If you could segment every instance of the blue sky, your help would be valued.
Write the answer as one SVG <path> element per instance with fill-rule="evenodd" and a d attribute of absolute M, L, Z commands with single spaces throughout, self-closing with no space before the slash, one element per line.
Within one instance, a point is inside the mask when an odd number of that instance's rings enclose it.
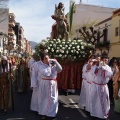
<path fill-rule="evenodd" d="M 25 37 L 30 41 L 40 42 L 43 39 L 50 36 L 51 28 L 52 25 L 55 21 L 51 18 L 51 14 L 52 16 L 54 12 L 54 6 L 60 2 L 63 2 L 65 6 L 65 12 L 66 14 L 69 10 L 69 1 L 71 0 L 10 0 L 9 4 L 10 12 L 13 12 L 15 14 L 16 18 L 15 17 L 16 22 L 19 22 L 24 29 L 24 37 Z M 104 7 L 119 8 L 120 6 L 120 0 L 82 0 L 82 3 L 89 4 L 104 6 Z M 76 3 L 77 4 L 81 1 L 79 0 L 74 0 Z"/>

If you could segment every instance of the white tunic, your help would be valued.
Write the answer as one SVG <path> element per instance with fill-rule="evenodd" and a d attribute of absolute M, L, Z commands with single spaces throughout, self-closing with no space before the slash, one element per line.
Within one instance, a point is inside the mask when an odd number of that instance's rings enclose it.
<path fill-rule="evenodd" d="M 91 102 L 91 109 L 90 113 L 92 117 L 93 116 L 100 118 L 105 119 L 108 117 L 110 108 L 109 93 L 107 84 L 109 80 L 112 75 L 112 71 L 110 67 L 108 65 L 104 65 L 106 66 L 101 66 L 103 67 L 99 68 L 98 72 L 95 76 L 93 80 L 93 83 L 91 89 L 92 87 L 91 92 L 92 93 L 91 96 L 92 94 L 91 99 L 92 97 Z"/>
<path fill-rule="evenodd" d="M 93 73 L 92 75 L 93 71 L 91 66 L 91 69 L 87 71 L 86 72 L 86 82 L 87 80 L 86 84 L 87 82 L 86 87 L 86 101 L 85 105 L 86 103 L 86 109 L 85 107 L 86 111 L 90 112 L 91 108 L 91 86 L 93 78 Z"/>
<path fill-rule="evenodd" d="M 28 65 L 30 77 L 30 82 L 31 80 L 32 70 L 31 72 L 32 67 L 35 62 L 36 61 L 32 58 L 28 61 Z"/>
<path fill-rule="evenodd" d="M 57 76 L 57 72 L 60 72 L 62 69 L 61 65 L 56 61 L 54 66 L 50 65 L 52 64 L 47 65 L 42 62 L 39 62 L 39 64 L 36 64 L 34 68 L 34 71 L 32 75 L 32 78 L 34 82 L 31 87 L 37 88 L 38 92 L 38 114 L 43 115 L 49 116 L 51 117 L 55 117 L 57 113 L 58 109 L 58 94 L 57 81 L 55 80 Z"/>
<path fill-rule="evenodd" d="M 79 106 L 81 109 L 85 109 L 83 108 L 86 107 L 86 85 L 87 85 L 86 81 L 87 83 L 86 78 L 86 70 L 87 72 L 86 68 L 87 64 L 84 64 L 82 71 L 82 83 L 80 95 L 79 101 L 78 104 L 79 102 Z"/>
<path fill-rule="evenodd" d="M 32 67 L 31 71 L 31 86 L 33 89 L 32 93 L 31 102 L 30 108 L 33 112 L 34 111 L 38 112 L 38 89 L 34 87 L 36 87 L 37 79 L 32 79 L 33 78 L 32 75 L 33 74 L 35 73 L 33 72 L 35 68 L 35 70 L 39 69 L 36 67 L 40 65 L 40 61 L 37 62 L 35 62 Z M 34 82 L 34 80 L 35 80 L 35 81 Z M 38 86 L 37 85 L 37 87 L 38 87 Z"/>

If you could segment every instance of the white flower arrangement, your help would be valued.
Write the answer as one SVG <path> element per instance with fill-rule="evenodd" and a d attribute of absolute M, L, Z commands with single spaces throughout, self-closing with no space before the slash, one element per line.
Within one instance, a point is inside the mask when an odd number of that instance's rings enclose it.
<path fill-rule="evenodd" d="M 58 39 L 48 40 L 48 39 L 43 41 L 38 45 L 37 45 L 35 50 L 37 51 L 35 52 L 39 52 L 39 49 L 41 49 L 40 45 L 41 47 L 42 45 L 42 49 L 43 47 L 45 51 L 48 52 L 49 55 L 53 58 L 55 57 L 60 59 L 62 60 L 66 59 L 71 60 L 81 60 L 85 59 L 88 55 L 87 50 L 93 50 L 94 46 L 90 44 L 88 44 L 84 42 L 82 41 L 84 40 L 69 40 L 67 41 Z M 44 45 L 43 43 L 44 41 Z"/>

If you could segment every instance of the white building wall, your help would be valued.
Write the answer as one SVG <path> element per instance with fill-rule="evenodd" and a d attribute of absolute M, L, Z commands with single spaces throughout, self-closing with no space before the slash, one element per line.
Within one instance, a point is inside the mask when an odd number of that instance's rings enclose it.
<path fill-rule="evenodd" d="M 75 14 L 74 12 L 73 17 L 73 32 L 76 38 L 77 36 L 76 37 L 75 33 L 76 35 L 75 30 L 78 29 L 83 26 L 86 25 L 86 24 L 94 21 L 96 23 L 97 23 L 101 21 L 110 17 L 111 17 L 113 11 L 117 9 L 113 8 L 110 8 L 99 6 L 90 5 L 86 4 L 76 4 Z"/>
<path fill-rule="evenodd" d="M 6 34 L 8 34 L 8 30 L 9 16 L 9 9 L 4 9 L 0 8 L 0 32 L 2 32 Z"/>

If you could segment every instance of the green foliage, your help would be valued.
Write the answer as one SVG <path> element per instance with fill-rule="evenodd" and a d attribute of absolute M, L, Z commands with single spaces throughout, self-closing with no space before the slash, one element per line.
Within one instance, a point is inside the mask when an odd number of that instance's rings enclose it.
<path fill-rule="evenodd" d="M 69 15 L 69 23 L 70 29 L 70 33 L 71 35 L 72 24 L 73 18 L 73 14 L 74 10 L 75 2 L 72 2 L 70 6 Z"/>

